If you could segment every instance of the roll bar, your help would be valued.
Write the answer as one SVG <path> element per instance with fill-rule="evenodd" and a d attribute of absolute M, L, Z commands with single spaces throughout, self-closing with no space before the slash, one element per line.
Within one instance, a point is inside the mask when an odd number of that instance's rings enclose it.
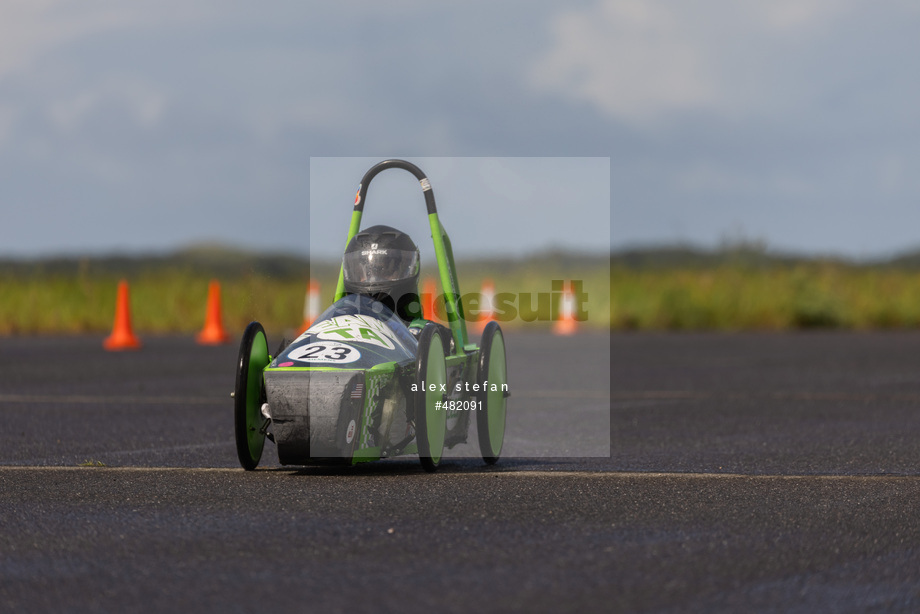
<path fill-rule="evenodd" d="M 424 195 L 439 273 L 448 321 L 455 343 L 455 355 L 462 354 L 468 341 L 468 337 L 455 265 L 450 240 L 438 217 L 433 190 L 427 177 L 419 167 L 407 161 L 398 159 L 389 159 L 376 164 L 365 173 L 357 190 L 346 246 L 359 231 L 368 188 L 372 180 L 382 171 L 393 168 L 403 169 L 413 174 L 419 182 Z M 336 302 L 345 296 L 344 281 L 344 267 L 341 267 L 335 297 Z"/>

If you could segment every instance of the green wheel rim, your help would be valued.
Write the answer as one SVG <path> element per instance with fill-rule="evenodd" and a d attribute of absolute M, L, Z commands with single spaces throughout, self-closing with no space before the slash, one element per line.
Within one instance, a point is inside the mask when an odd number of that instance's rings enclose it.
<path fill-rule="evenodd" d="M 442 338 L 434 326 L 430 324 L 432 328 L 423 332 L 420 344 L 418 379 L 420 386 L 424 381 L 425 389 L 419 389 L 417 412 L 417 436 L 420 460 L 427 471 L 435 471 L 442 457 L 446 433 L 446 411 L 438 404 L 444 400 L 444 393 L 440 387 L 446 384 L 446 365 Z"/>
<path fill-rule="evenodd" d="M 507 383 L 506 355 L 503 335 L 497 323 L 490 323 L 482 335 L 479 384 L 485 388 L 480 397 L 483 404 L 477 418 L 477 422 L 481 453 L 484 460 L 490 464 L 497 461 L 502 451 L 506 422 L 507 397 L 504 388 Z"/>
<path fill-rule="evenodd" d="M 493 341 L 489 361 L 489 367 L 488 380 L 490 389 L 487 393 L 489 438 L 493 456 L 500 456 L 504 435 L 506 415 L 506 400 L 502 387 L 507 383 L 505 350 L 502 336 L 500 332 Z M 492 384 L 496 385 L 498 391 L 492 391 Z"/>
<path fill-rule="evenodd" d="M 261 415 L 261 408 L 263 395 L 262 371 L 269 362 L 267 343 L 264 333 L 260 331 L 255 338 L 251 349 L 248 373 L 248 382 L 246 400 L 247 431 L 248 447 L 252 458 L 256 463 L 261 458 L 265 439 L 265 435 L 259 432 L 263 419 Z"/>
<path fill-rule="evenodd" d="M 436 390 L 426 392 L 425 405 L 427 433 L 427 438 L 429 445 L 429 456 L 434 463 L 439 463 L 442 455 L 445 438 L 446 412 L 437 404 L 444 399 L 440 389 L 441 385 L 446 383 L 446 368 L 443 356 L 443 345 L 440 335 L 433 336 L 429 352 L 426 381 L 436 385 Z"/>
<path fill-rule="evenodd" d="M 266 337 L 262 326 L 254 321 L 247 328 L 243 336 L 240 350 L 235 397 L 235 424 L 237 451 L 241 465 L 248 470 L 255 469 L 261 459 L 266 435 L 261 430 L 264 420 L 261 414 L 261 406 L 265 399 L 263 380 L 263 371 L 270 361 Z"/>

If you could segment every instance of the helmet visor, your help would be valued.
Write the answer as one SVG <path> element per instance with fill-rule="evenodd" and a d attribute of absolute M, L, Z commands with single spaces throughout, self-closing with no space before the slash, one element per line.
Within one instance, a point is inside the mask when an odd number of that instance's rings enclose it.
<path fill-rule="evenodd" d="M 418 274 L 419 270 L 419 255 L 417 250 L 410 251 L 391 249 L 362 249 L 345 254 L 343 259 L 344 279 L 350 282 L 373 283 L 392 282 L 410 278 Z"/>

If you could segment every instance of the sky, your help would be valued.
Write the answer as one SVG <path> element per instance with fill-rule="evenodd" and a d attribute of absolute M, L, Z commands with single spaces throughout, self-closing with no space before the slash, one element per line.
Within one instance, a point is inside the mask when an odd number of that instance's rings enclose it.
<path fill-rule="evenodd" d="M 920 246 L 920 81 L 916 77 L 920 46 L 920 5 L 914 0 L 775 0 L 748 3 L 735 0 L 450 1 L 248 2 L 224 0 L 0 0 L 0 256 L 29 257 L 58 254 L 167 251 L 200 242 L 219 242 L 248 249 L 308 253 L 311 235 L 326 236 L 325 228 L 312 228 L 314 170 L 333 157 L 354 161 L 340 172 L 349 208 L 365 162 L 394 157 L 428 161 L 438 201 L 460 198 L 459 173 L 441 172 L 458 159 L 608 159 L 608 242 L 612 249 L 678 243 L 713 247 L 740 240 L 760 241 L 775 250 L 874 258 Z M 574 216 L 595 219 L 596 208 L 566 218 L 552 198 L 522 216 L 507 213 L 520 205 L 498 199 L 487 206 L 501 219 L 520 218 L 504 235 L 501 249 L 519 254 L 540 246 L 580 248 L 584 238 L 567 228 Z M 448 228 L 454 241 L 479 245 L 473 221 L 483 216 L 475 207 L 460 217 L 453 206 Z M 560 180 L 571 203 L 597 203 L 597 183 Z M 517 166 L 523 184 L 539 185 L 554 175 L 539 162 Z M 343 236 L 348 221 L 330 221 L 330 232 Z"/>
<path fill-rule="evenodd" d="M 560 157 L 423 157 L 410 159 L 427 177 L 435 198 L 439 221 L 447 231 L 456 259 L 474 258 L 481 254 L 522 257 L 556 249 L 603 255 L 610 250 L 610 158 Z M 309 243 L 311 257 L 328 260 L 341 258 L 345 245 L 357 190 L 366 171 L 381 160 L 374 158 L 311 158 L 310 174 Z M 418 180 L 404 169 L 387 169 L 374 177 L 369 185 L 361 220 L 363 228 L 381 224 L 396 228 L 410 235 L 421 250 L 423 262 L 433 262 L 434 254 L 424 194 Z"/>

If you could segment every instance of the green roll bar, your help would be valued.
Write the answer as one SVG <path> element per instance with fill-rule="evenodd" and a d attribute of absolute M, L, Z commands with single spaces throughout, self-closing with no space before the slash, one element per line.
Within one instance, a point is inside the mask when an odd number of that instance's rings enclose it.
<path fill-rule="evenodd" d="M 435 253 L 448 321 L 455 343 L 455 355 L 461 354 L 468 342 L 468 338 L 451 243 L 446 231 L 438 218 L 434 195 L 429 180 L 419 167 L 407 161 L 396 159 L 390 159 L 378 163 L 366 172 L 358 188 L 345 247 L 359 231 L 367 190 L 373 178 L 385 169 L 396 168 L 405 170 L 413 174 L 418 180 L 424 195 Z M 336 302 L 345 296 L 344 281 L 344 267 L 341 266 L 335 296 Z"/>

